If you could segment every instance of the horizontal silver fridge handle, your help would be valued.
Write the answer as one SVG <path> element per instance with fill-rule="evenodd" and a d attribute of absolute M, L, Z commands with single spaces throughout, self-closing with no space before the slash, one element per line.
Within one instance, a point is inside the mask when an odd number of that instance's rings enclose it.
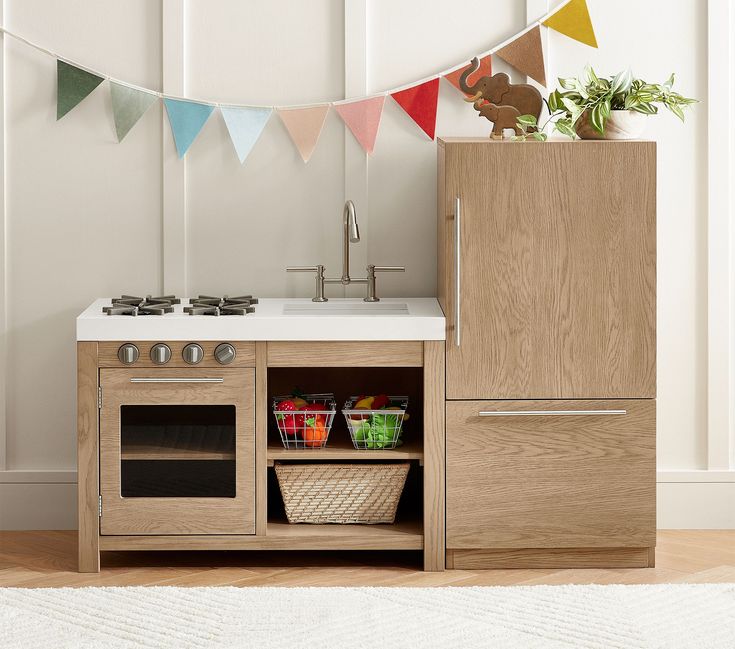
<path fill-rule="evenodd" d="M 130 383 L 207 383 L 223 383 L 225 378 L 206 378 L 202 377 L 182 378 L 177 377 L 169 378 L 147 378 L 131 378 Z"/>
<path fill-rule="evenodd" d="M 507 416 L 576 416 L 621 415 L 626 415 L 628 411 L 620 409 L 600 409 L 596 410 L 537 410 L 515 411 L 482 411 L 478 413 L 480 417 Z"/>

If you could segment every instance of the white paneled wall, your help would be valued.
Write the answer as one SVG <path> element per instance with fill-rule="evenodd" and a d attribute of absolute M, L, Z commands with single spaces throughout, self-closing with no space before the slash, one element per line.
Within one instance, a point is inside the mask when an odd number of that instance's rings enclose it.
<path fill-rule="evenodd" d="M 74 316 L 96 296 L 186 287 L 190 293 L 251 291 L 260 295 L 308 295 L 314 284 L 309 276 L 285 274 L 284 266 L 323 263 L 334 273 L 341 263 L 339 222 L 344 199 L 355 197 L 364 240 L 355 246 L 353 275 L 366 263 L 406 265 L 407 273 L 380 277 L 382 294 L 424 296 L 435 293 L 435 148 L 395 103 L 387 99 L 376 150 L 368 165 L 336 115 L 331 113 L 312 161 L 304 166 L 275 114 L 246 163 L 240 167 L 219 113 L 211 117 L 183 163 L 175 159 L 170 132 L 160 105 L 149 111 L 120 146 L 115 142 L 106 83 L 59 123 L 55 121 L 55 61 L 5 37 L 4 49 L 6 285 L 6 445 L 0 449 L 0 527 L 60 525 L 57 509 L 66 501 L 66 521 L 75 524 L 70 488 L 48 483 L 46 490 L 63 489 L 64 498 L 49 498 L 56 516 L 44 518 L 40 487 L 28 488 L 28 503 L 19 500 L 19 483 L 72 482 L 75 463 L 74 375 Z M 160 89 L 179 73 L 186 94 L 224 102 L 295 103 L 339 99 L 364 86 L 370 93 L 402 84 L 450 66 L 507 38 L 545 10 L 546 0 L 449 1 L 403 0 L 218 0 L 4 0 L 5 26 L 68 57 L 139 85 Z M 648 135 L 659 142 L 659 467 L 668 470 L 706 468 L 706 112 L 699 107 L 684 127 L 666 115 L 651 121 Z M 706 98 L 706 2 L 681 0 L 674 11 L 666 0 L 588 0 L 601 47 L 597 52 L 553 32 L 548 36 L 547 79 L 576 74 L 588 60 L 606 75 L 631 65 L 636 73 L 659 81 L 675 70 L 682 92 Z M 447 83 L 441 82 L 437 135 L 486 135 L 489 128 Z M 181 46 L 175 43 L 176 15 L 183 20 Z"/>

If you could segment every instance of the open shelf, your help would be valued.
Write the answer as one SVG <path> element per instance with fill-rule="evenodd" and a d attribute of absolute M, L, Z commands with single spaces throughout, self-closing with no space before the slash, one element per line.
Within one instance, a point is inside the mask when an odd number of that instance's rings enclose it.
<path fill-rule="evenodd" d="M 334 441 L 330 438 L 325 448 L 285 449 L 281 443 L 270 443 L 267 451 L 268 465 L 272 466 L 275 460 L 315 461 L 320 460 L 336 461 L 369 460 L 398 461 L 417 460 L 423 466 L 423 452 L 421 444 L 415 440 L 395 449 L 355 449 L 350 440 L 338 435 Z"/>
<path fill-rule="evenodd" d="M 285 520 L 268 520 L 266 537 L 277 543 L 282 540 L 295 549 L 329 549 L 416 550 L 423 549 L 423 531 L 421 522 L 417 520 L 375 525 L 355 524 L 290 524 Z"/>

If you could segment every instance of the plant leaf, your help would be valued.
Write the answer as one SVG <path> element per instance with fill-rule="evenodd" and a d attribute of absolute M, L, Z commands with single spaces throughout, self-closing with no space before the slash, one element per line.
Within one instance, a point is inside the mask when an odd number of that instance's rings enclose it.
<path fill-rule="evenodd" d="M 621 92 L 627 92 L 632 84 L 632 73 L 630 69 L 619 72 L 613 79 L 611 83 L 611 90 L 612 94 L 617 94 Z"/>
<path fill-rule="evenodd" d="M 537 119 L 534 115 L 526 114 L 524 115 L 520 115 L 517 119 L 517 123 L 520 125 L 529 126 L 533 126 L 533 127 L 537 126 Z"/>
<path fill-rule="evenodd" d="M 564 106 L 571 115 L 572 122 L 576 122 L 580 115 L 584 112 L 584 108 L 578 105 L 567 96 L 563 96 L 561 100 Z"/>
<path fill-rule="evenodd" d="M 537 141 L 546 141 L 547 137 L 546 133 L 536 131 L 530 134 L 533 139 Z"/>
<path fill-rule="evenodd" d="M 679 118 L 683 122 L 685 121 L 685 117 L 683 112 L 680 106 L 675 104 L 667 104 L 667 106 L 671 112 Z"/>
<path fill-rule="evenodd" d="M 554 124 L 554 128 L 560 133 L 574 139 L 576 136 L 571 119 L 567 118 L 559 118 Z"/>

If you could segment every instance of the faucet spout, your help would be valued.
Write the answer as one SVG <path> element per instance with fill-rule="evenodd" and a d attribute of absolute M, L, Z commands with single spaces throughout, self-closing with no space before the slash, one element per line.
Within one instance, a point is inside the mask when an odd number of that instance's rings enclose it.
<path fill-rule="evenodd" d="M 356 243 L 360 241 L 360 235 L 355 206 L 352 200 L 347 200 L 344 207 L 343 214 L 343 267 L 341 283 L 345 285 L 350 284 L 351 280 L 349 273 L 349 247 L 350 243 Z"/>

